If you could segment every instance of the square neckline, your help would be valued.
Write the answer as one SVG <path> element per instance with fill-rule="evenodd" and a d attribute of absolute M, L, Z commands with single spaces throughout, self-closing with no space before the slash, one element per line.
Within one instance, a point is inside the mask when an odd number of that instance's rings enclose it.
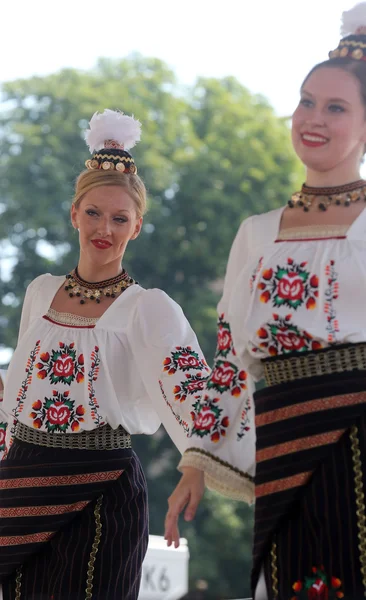
<path fill-rule="evenodd" d="M 139 290 L 143 289 L 139 284 L 135 283 L 124 290 L 122 294 L 117 298 L 113 302 L 100 317 L 85 317 L 91 319 L 98 319 L 93 328 L 95 330 L 100 328 L 100 324 L 109 311 L 117 304 L 120 304 L 123 298 L 131 294 L 130 290 L 135 288 L 134 294 Z M 40 316 L 43 317 L 48 314 L 49 310 L 56 310 L 52 308 L 52 304 L 55 297 L 59 290 L 63 287 L 65 280 L 65 276 L 56 276 L 49 274 L 53 278 L 59 281 L 55 281 L 52 283 L 57 284 L 56 290 L 53 287 L 50 293 L 51 297 L 50 300 L 48 295 L 47 303 L 45 305 L 46 310 L 43 309 Z M 66 311 L 55 311 L 64 315 Z M 84 315 L 76 315 L 75 313 L 74 317 L 83 316 Z M 69 310 L 67 314 L 72 315 Z M 61 284 L 58 282 L 62 279 Z"/>
<path fill-rule="evenodd" d="M 340 237 L 335 237 L 331 236 L 322 238 L 319 238 L 319 241 L 323 240 L 332 239 L 354 239 L 354 235 L 360 228 L 363 220 L 366 213 L 366 205 L 362 210 L 352 222 L 349 226 L 345 234 Z M 280 234 L 287 230 L 294 229 L 296 228 L 286 228 L 281 230 L 281 225 L 283 214 L 288 205 L 285 205 L 279 209 L 275 232 L 274 242 L 285 242 L 285 239 L 279 239 Z M 330 225 L 324 225 L 324 230 L 327 227 L 331 227 L 336 228 L 338 225 L 332 224 Z M 301 242 L 312 241 L 314 240 L 304 238 L 304 239 L 295 240 Z M 313 227 L 311 225 L 307 226 L 300 226 L 296 229 L 307 228 Z"/>

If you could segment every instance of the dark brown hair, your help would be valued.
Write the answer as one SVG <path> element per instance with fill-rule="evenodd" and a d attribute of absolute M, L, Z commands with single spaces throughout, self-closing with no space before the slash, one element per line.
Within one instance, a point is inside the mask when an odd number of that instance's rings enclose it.
<path fill-rule="evenodd" d="M 359 82 L 360 86 L 361 97 L 366 112 L 366 65 L 365 61 L 346 57 L 338 57 L 319 63 L 312 68 L 302 83 L 301 90 L 307 81 L 314 72 L 321 68 L 338 68 L 355 76 Z"/>

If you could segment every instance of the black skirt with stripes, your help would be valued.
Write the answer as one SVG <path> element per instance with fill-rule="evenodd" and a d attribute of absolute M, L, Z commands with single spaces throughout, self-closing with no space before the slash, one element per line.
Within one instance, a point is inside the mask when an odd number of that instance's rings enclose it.
<path fill-rule="evenodd" d="M 347 373 L 319 376 L 278 385 L 256 392 L 257 467 L 253 573 L 252 588 L 254 593 L 261 567 L 264 571 L 269 600 L 294 600 L 298 599 L 323 600 L 342 598 L 349 600 L 360 600 L 366 597 L 366 387 L 365 372 L 353 371 Z"/>
<path fill-rule="evenodd" d="M 148 512 L 146 482 L 139 460 L 131 449 L 108 450 L 73 450 L 45 448 L 15 439 L 7 457 L 0 465 L 0 580 L 5 600 L 137 600 L 140 585 L 142 565 L 148 542 Z"/>

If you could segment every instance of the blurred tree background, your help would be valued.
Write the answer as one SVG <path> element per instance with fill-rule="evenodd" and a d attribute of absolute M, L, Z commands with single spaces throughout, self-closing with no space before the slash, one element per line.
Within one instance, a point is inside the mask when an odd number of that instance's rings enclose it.
<path fill-rule="evenodd" d="M 27 284 L 41 273 L 64 274 L 76 265 L 78 254 L 78 242 L 68 218 L 74 182 L 89 155 L 82 135 L 92 114 L 105 108 L 118 108 L 137 117 L 143 124 L 143 140 L 134 150 L 134 156 L 149 193 L 149 212 L 145 218 L 143 234 L 128 247 L 126 268 L 145 287 L 160 287 L 182 305 L 210 362 L 214 354 L 216 311 L 229 250 L 240 221 L 250 215 L 282 206 L 301 181 L 301 171 L 292 149 L 286 121 L 279 119 L 265 99 L 252 94 L 234 78 L 198 79 L 193 88 L 182 88 L 171 70 L 160 60 L 134 55 L 119 61 L 101 59 L 93 70 L 85 72 L 67 69 L 52 75 L 5 83 L 1 89 L 0 119 L 0 349 L 15 347 L 22 300 Z M 251 559 L 252 509 L 208 492 L 194 524 L 182 524 L 181 533 L 188 538 L 191 553 L 190 572 L 192 590 L 198 580 L 206 580 L 210 599 L 248 596 Z M 159 431 L 154 437 L 138 436 L 134 444 L 147 472 L 150 494 L 151 533 L 162 534 L 167 499 L 179 477 L 176 468 L 179 455 L 163 431 Z"/>

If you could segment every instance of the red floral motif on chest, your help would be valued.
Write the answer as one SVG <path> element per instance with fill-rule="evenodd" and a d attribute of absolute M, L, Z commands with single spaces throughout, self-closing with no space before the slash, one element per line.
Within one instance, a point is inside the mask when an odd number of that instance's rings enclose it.
<path fill-rule="evenodd" d="M 59 342 L 59 350 L 51 350 L 51 353 L 47 352 L 40 354 L 40 361 L 35 365 L 38 370 L 37 376 L 40 380 L 49 377 L 50 382 L 55 384 L 60 382 L 69 385 L 75 380 L 78 384 L 84 382 L 84 359 L 83 354 L 77 355 L 73 341 L 69 345 Z"/>
<path fill-rule="evenodd" d="M 69 398 L 70 391 L 66 391 L 62 393 L 54 390 L 52 396 L 43 400 L 36 400 L 32 405 L 32 411 L 29 416 L 33 421 L 33 428 L 40 429 L 44 424 L 47 431 L 51 433 L 56 432 L 65 433 L 71 428 L 72 433 L 80 430 L 80 425 L 84 420 L 85 409 L 81 404 L 75 408 L 75 401 Z"/>
<path fill-rule="evenodd" d="M 323 347 L 321 343 L 305 330 L 301 330 L 291 322 L 292 315 L 288 315 L 283 317 L 277 314 L 273 314 L 273 320 L 260 328 L 257 332 L 258 341 L 257 345 L 260 350 L 265 350 L 272 356 L 294 352 L 305 352 L 311 350 L 317 350 Z"/>
<path fill-rule="evenodd" d="M 274 307 L 286 306 L 291 308 L 296 309 L 305 303 L 306 308 L 310 310 L 315 308 L 318 295 L 318 291 L 319 281 L 317 275 L 312 275 L 306 269 L 307 262 L 297 263 L 291 258 L 287 258 L 287 266 L 283 267 L 277 266 L 276 269 L 269 268 L 262 271 L 260 277 L 258 288 L 261 292 L 260 297 L 261 302 L 266 303 L 271 301 Z"/>

